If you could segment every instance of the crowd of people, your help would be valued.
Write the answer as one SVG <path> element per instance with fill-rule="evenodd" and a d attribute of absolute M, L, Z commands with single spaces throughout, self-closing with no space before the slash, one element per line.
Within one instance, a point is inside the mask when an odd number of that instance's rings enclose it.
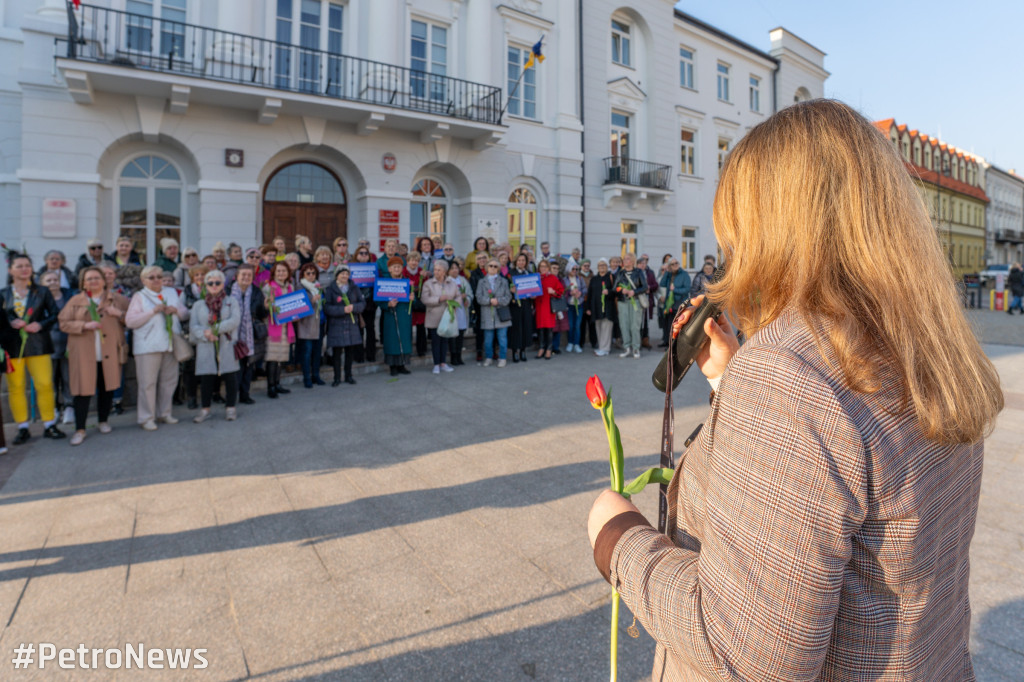
<path fill-rule="evenodd" d="M 282 372 L 300 368 L 305 388 L 324 385 L 320 366 L 328 361 L 333 370 L 333 385 L 354 384 L 353 364 L 376 361 L 380 350 L 392 377 L 410 373 L 411 357 L 432 355 L 434 374 L 451 372 L 464 363 L 466 331 L 473 330 L 476 364 L 486 367 L 528 362 L 529 357 L 548 360 L 562 353 L 581 353 L 587 343 L 598 357 L 619 349 L 622 358 L 637 358 L 650 347 L 653 325 L 660 327 L 660 347 L 667 346 L 670 322 L 680 304 L 703 292 L 715 269 L 715 256 L 706 256 L 703 268 L 692 278 L 674 257 L 666 253 L 657 272 L 650 267 L 648 256 L 629 253 L 593 262 L 576 249 L 567 255 L 554 255 L 545 241 L 537 254 L 527 243 L 517 249 L 480 236 L 464 259 L 438 238 L 419 237 L 411 249 L 397 240 L 386 240 L 382 254 L 374 254 L 365 238 L 352 251 L 344 236 L 316 248 L 308 237 L 297 236 L 290 252 L 283 236 L 250 250 L 218 242 L 206 257 L 168 237 L 160 241 L 160 257 L 145 266 L 128 237 L 119 238 L 109 254 L 100 240 L 92 239 L 72 271 L 60 250 L 47 251 L 38 270 L 29 254 L 8 250 L 8 285 L 0 291 L 0 344 L 5 354 L 10 408 L 18 428 L 15 445 L 30 440 L 30 414 L 35 407 L 47 438 L 65 438 L 57 423 L 75 424 L 70 443 L 77 446 L 86 438 L 86 418 L 95 395 L 99 433 L 110 432 L 109 415 L 122 413 L 126 365 L 133 363 L 137 385 L 137 421 L 146 431 L 177 422 L 172 406 L 185 404 L 198 424 L 210 418 L 213 403 L 223 403 L 225 420 L 237 419 L 237 404 L 254 404 L 251 388 L 256 376 L 265 376 L 270 400 L 291 393 L 281 382 Z M 350 264 L 373 263 L 378 278 L 409 281 L 409 301 L 375 301 L 372 284 L 353 282 Z M 276 299 L 301 291 L 307 294 L 313 313 L 295 321 L 279 322 Z M 539 275 L 540 294 L 530 297 L 516 296 L 516 276 Z M 0 454 L 7 451 L 0 432 Z"/>

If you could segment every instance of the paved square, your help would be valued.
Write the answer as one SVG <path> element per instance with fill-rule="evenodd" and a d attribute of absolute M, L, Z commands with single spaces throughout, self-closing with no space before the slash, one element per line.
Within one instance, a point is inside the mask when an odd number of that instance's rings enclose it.
<path fill-rule="evenodd" d="M 80 448 L 36 439 L 0 461 L 10 474 L 0 493 L 0 679 L 110 679 L 110 673 L 33 668 L 13 671 L 11 652 L 23 642 L 51 642 L 60 647 L 123 647 L 127 643 L 163 648 L 205 648 L 210 668 L 186 672 L 124 670 L 113 678 L 157 677 L 214 680 L 605 680 L 611 591 L 594 569 L 585 528 L 588 507 L 609 476 L 601 421 L 584 396 L 584 381 L 595 372 L 612 388 L 630 476 L 657 463 L 662 400 L 648 381 L 659 355 L 636 359 L 594 358 L 589 352 L 499 369 L 468 366 L 438 377 L 423 369 L 393 382 L 384 374 L 361 376 L 357 386 L 294 388 L 291 395 L 240 409 L 239 421 L 187 422 L 146 433 L 135 427 L 133 413 L 116 419 L 109 437 L 92 432 Z M 986 345 L 1002 375 L 1008 406 L 987 444 L 981 508 L 972 550 L 973 650 L 980 681 L 1024 680 L 1024 537 L 1020 491 L 1024 482 L 1024 347 Z M 648 679 L 654 643 L 646 634 L 633 641 L 624 632 L 631 619 L 624 608 L 620 626 L 620 680 Z M 677 393 L 677 433 L 680 441 L 707 413 L 707 384 L 693 371 Z M 637 499 L 642 510 L 655 518 L 655 493 L 648 490 Z"/>

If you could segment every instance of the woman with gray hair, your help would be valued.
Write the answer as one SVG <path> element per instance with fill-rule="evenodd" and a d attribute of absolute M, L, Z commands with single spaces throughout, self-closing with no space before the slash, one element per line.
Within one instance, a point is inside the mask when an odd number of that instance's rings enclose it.
<path fill-rule="evenodd" d="M 511 315 L 507 308 L 512 298 L 507 279 L 500 275 L 500 264 L 497 258 L 492 257 L 486 263 L 486 274 L 478 281 L 476 289 L 476 299 L 480 307 L 480 327 L 483 331 L 485 359 L 482 366 L 491 366 L 494 352 L 493 345 L 495 334 L 498 339 L 498 368 L 505 367 L 506 363 L 508 329 L 511 325 Z M 505 314 L 498 313 L 504 307 Z"/>
<path fill-rule="evenodd" d="M 77 290 L 77 281 L 70 269 L 66 267 L 66 259 L 64 253 L 58 250 L 48 250 L 44 257 L 44 264 L 37 272 L 36 282 L 42 285 L 42 277 L 48 272 L 54 272 L 58 274 L 60 278 L 60 288 L 67 289 L 73 292 Z"/>
<path fill-rule="evenodd" d="M 174 271 L 174 283 L 176 288 L 181 289 L 188 287 L 191 283 L 191 279 L 188 271 L 193 267 L 200 265 L 198 253 L 196 249 L 191 247 L 186 247 L 183 252 L 182 257 L 182 262 L 178 265 Z"/>
<path fill-rule="evenodd" d="M 425 326 L 430 336 L 434 366 L 432 374 L 438 374 L 442 371 L 449 372 L 454 371 L 452 367 L 445 362 L 449 344 L 449 338 L 438 335 L 438 328 L 444 315 L 450 315 L 448 302 L 457 300 L 459 292 L 458 285 L 448 276 L 449 264 L 440 258 L 433 262 L 433 277 L 423 283 L 421 295 L 423 303 L 426 307 L 425 318 Z"/>
<path fill-rule="evenodd" d="M 210 417 L 210 407 L 217 378 L 223 379 L 225 388 L 226 420 L 231 421 L 236 419 L 236 406 L 238 387 L 237 380 L 238 362 L 235 356 L 236 331 L 242 318 L 239 301 L 224 292 L 224 274 L 214 269 L 206 274 L 204 280 L 206 296 L 195 303 L 191 311 L 190 330 L 190 340 L 196 345 L 195 374 L 200 380 L 201 412 L 192 419 L 196 423 L 201 423 Z"/>
<path fill-rule="evenodd" d="M 142 269 L 143 288 L 132 296 L 125 318 L 126 327 L 133 330 L 133 346 L 138 387 L 137 421 L 144 430 L 153 431 L 157 429 L 156 420 L 173 425 L 179 421 L 171 415 L 173 395 L 177 385 L 179 365 L 174 353 L 174 338 L 182 333 L 181 322 L 188 319 L 189 311 L 181 301 L 174 287 L 164 287 L 162 281 L 164 269 L 156 264 Z"/>

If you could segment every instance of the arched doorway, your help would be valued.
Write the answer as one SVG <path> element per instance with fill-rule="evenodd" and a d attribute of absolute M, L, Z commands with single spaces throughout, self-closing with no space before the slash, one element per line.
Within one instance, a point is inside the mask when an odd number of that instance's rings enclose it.
<path fill-rule="evenodd" d="M 311 239 L 314 246 L 330 245 L 336 237 L 347 237 L 347 209 L 345 193 L 341 183 L 333 173 L 319 164 L 304 161 L 288 164 L 278 169 L 267 182 L 264 194 L 263 209 L 263 241 L 268 244 L 277 235 L 283 236 L 290 249 L 296 235 L 305 235 Z"/>

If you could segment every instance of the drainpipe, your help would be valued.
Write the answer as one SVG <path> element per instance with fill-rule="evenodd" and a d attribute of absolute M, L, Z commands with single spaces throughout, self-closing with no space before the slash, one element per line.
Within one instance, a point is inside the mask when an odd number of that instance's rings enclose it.
<path fill-rule="evenodd" d="M 578 32 L 577 39 L 578 47 L 579 99 L 579 119 L 581 126 L 580 138 L 581 144 L 581 155 L 585 158 L 581 159 L 581 252 L 586 256 L 586 210 L 585 206 L 586 188 L 585 128 L 584 121 L 585 102 L 584 97 L 584 61 L 583 38 L 583 0 L 578 0 L 577 18 Z"/>
<path fill-rule="evenodd" d="M 773 108 L 773 113 L 779 112 L 779 108 L 777 98 L 777 81 L 778 71 L 781 65 L 780 61 L 776 58 L 776 66 L 772 73 L 772 86 Z"/>

